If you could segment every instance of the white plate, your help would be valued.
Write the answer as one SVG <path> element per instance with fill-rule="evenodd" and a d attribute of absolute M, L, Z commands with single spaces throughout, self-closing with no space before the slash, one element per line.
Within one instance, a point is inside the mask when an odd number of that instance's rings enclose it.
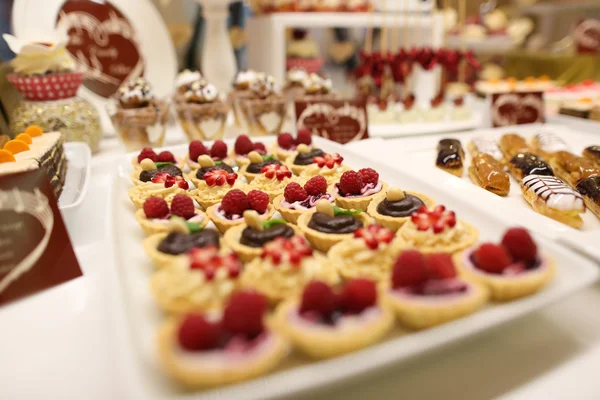
<path fill-rule="evenodd" d="M 450 132 L 462 131 L 475 129 L 481 126 L 481 115 L 475 113 L 472 119 L 467 121 L 450 121 L 425 123 L 395 124 L 369 124 L 369 135 L 372 137 L 393 138 Z"/>
<path fill-rule="evenodd" d="M 574 129 L 596 134 L 600 131 L 600 121 L 595 121 L 583 118 L 576 117 L 557 114 L 547 118 L 548 122 L 552 123 L 563 124 L 568 126 Z M 600 140 L 598 140 L 597 144 Z"/>
<path fill-rule="evenodd" d="M 128 384 L 144 387 L 147 392 L 145 398 L 153 398 L 166 396 L 182 399 L 199 398 L 205 396 L 217 399 L 263 399 L 275 397 L 287 398 L 294 394 L 341 381 L 377 368 L 391 365 L 514 319 L 545 306 L 594 282 L 598 276 L 598 269 L 593 263 L 560 245 L 538 238 L 540 246 L 556 259 L 558 267 L 555 279 L 541 293 L 507 304 L 489 306 L 474 315 L 426 331 L 410 334 L 398 328 L 390 339 L 378 345 L 341 357 L 325 361 L 308 363 L 304 358 L 294 357 L 281 368 L 269 375 L 247 382 L 200 393 L 185 393 L 175 388 L 160 370 L 155 349 L 155 333 L 162 316 L 150 292 L 148 280 L 154 268 L 142 248 L 143 233 L 134 217 L 135 209 L 127 195 L 127 190 L 132 185 L 130 179 L 131 166 L 130 161 L 134 153 L 123 157 L 118 165 L 109 205 L 109 228 L 112 233 L 117 273 L 122 289 L 123 306 L 128 318 L 132 350 L 137 352 L 138 379 L 142 381 Z M 314 138 L 315 144 L 326 151 L 342 153 L 347 163 L 355 168 L 374 167 L 389 184 L 427 193 L 457 212 L 458 216 L 472 223 L 479 228 L 482 240 L 498 240 L 508 226 L 503 216 L 475 209 L 463 200 L 447 195 L 447 188 L 426 180 L 416 178 L 361 156 L 340 145 L 321 138 Z M 187 145 L 168 148 L 176 154 L 185 154 Z M 265 138 L 265 142 L 272 142 L 274 138 Z"/>
<path fill-rule="evenodd" d="M 89 147 L 86 143 L 78 142 L 70 142 L 64 144 L 64 149 L 68 164 L 66 177 L 64 187 L 59 199 L 59 209 L 62 211 L 71 211 L 80 206 L 84 199 L 86 194 L 91 174 L 91 152 Z"/>

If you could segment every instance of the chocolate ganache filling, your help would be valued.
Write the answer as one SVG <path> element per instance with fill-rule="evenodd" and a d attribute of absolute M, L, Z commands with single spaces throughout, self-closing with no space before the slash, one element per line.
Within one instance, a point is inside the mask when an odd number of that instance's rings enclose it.
<path fill-rule="evenodd" d="M 145 170 L 141 171 L 139 177 L 140 181 L 145 182 L 150 182 L 157 174 L 166 172 L 172 176 L 182 176 L 182 172 L 180 168 L 172 164 L 164 165 L 156 169 L 152 170 Z"/>
<path fill-rule="evenodd" d="M 248 165 L 246 172 L 256 174 L 260 173 L 262 168 L 265 166 L 270 165 L 281 165 L 281 161 L 274 159 L 268 159 L 258 163 L 252 163 Z"/>
<path fill-rule="evenodd" d="M 260 248 L 265 244 L 279 237 L 291 238 L 295 233 L 293 229 L 287 224 L 278 224 L 270 227 L 270 228 L 260 231 L 250 227 L 245 228 L 242 232 L 241 236 L 240 243 L 247 246 L 255 248 Z"/>
<path fill-rule="evenodd" d="M 193 248 L 199 248 L 211 246 L 219 247 L 219 235 L 217 231 L 210 229 L 205 229 L 198 232 L 190 233 L 171 232 L 160 242 L 157 249 L 161 252 L 172 255 L 178 255 L 186 253 Z"/>
<path fill-rule="evenodd" d="M 549 164 L 535 154 L 527 153 L 521 153 L 514 156 L 510 161 L 513 166 L 521 170 L 523 177 L 533 174 L 539 175 L 550 176 L 554 176 L 554 173 L 552 169 Z"/>
<path fill-rule="evenodd" d="M 389 201 L 385 199 L 378 204 L 377 208 L 377 212 L 383 215 L 394 217 L 409 217 L 412 213 L 417 211 L 420 207 L 424 205 L 421 199 L 413 195 L 409 194 L 405 194 L 405 196 L 403 199 L 396 201 Z"/>
<path fill-rule="evenodd" d="M 363 226 L 363 223 L 358 219 L 351 215 L 341 215 L 332 217 L 326 214 L 318 212 L 315 212 L 308 223 L 308 227 L 317 231 L 324 233 L 341 234 L 352 233 Z"/>
<path fill-rule="evenodd" d="M 310 151 L 305 153 L 298 153 L 294 160 L 294 165 L 308 165 L 313 164 L 313 160 L 315 157 L 319 157 L 324 155 L 324 152 L 320 149 L 314 148 Z"/>
<path fill-rule="evenodd" d="M 577 184 L 576 189 L 584 196 L 588 197 L 597 204 L 600 205 L 600 176 L 592 176 L 582 180 Z"/>
<path fill-rule="evenodd" d="M 221 164 L 208 167 L 202 167 L 197 171 L 196 176 L 199 179 L 204 180 L 204 176 L 207 172 L 215 170 L 223 170 L 229 173 L 233 173 L 234 172 L 232 168 L 232 167 L 227 164 L 223 163 L 221 163 Z"/>

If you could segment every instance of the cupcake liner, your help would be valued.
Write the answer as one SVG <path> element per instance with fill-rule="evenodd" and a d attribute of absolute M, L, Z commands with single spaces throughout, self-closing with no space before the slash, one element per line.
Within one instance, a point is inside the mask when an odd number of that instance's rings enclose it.
<path fill-rule="evenodd" d="M 323 59 L 319 57 L 315 58 L 290 58 L 292 57 L 286 59 L 286 70 L 290 70 L 295 68 L 300 69 L 304 69 L 308 73 L 318 73 L 321 69 L 324 63 Z"/>
<path fill-rule="evenodd" d="M 247 226 L 245 223 L 244 224 L 235 226 L 229 229 L 225 233 L 223 238 L 226 245 L 239 256 L 240 260 L 245 263 L 251 261 L 262 254 L 263 248 L 255 248 L 241 244 L 240 240 L 241 238 L 242 232 Z M 302 235 L 298 228 L 291 224 L 288 225 L 294 230 L 296 235 Z"/>
<path fill-rule="evenodd" d="M 381 214 L 377 210 L 379 203 L 385 199 L 386 193 L 382 191 L 371 201 L 367 209 L 367 213 L 376 221 L 376 223 L 394 232 L 398 231 L 404 223 L 410 220 L 410 217 L 393 217 Z M 405 191 L 405 193 L 415 196 L 422 200 L 428 209 L 434 208 L 436 205 L 436 201 L 432 198 L 419 192 Z"/>
<path fill-rule="evenodd" d="M 8 74 L 6 78 L 23 96 L 25 100 L 34 101 L 47 101 L 65 99 L 75 97 L 84 77 L 84 72 L 74 72 L 56 73 L 47 75 L 33 76 L 23 76 L 16 74 Z"/>
<path fill-rule="evenodd" d="M 152 221 L 147 218 L 142 208 L 136 211 L 135 217 L 147 236 L 148 236 L 160 233 L 167 233 L 171 231 L 171 228 L 169 224 L 157 223 Z M 203 219 L 201 223 L 201 228 L 203 228 L 208 224 L 209 218 L 202 211 L 196 210 L 197 213 L 203 216 Z"/>
<path fill-rule="evenodd" d="M 206 213 L 209 218 L 220 232 L 224 235 L 227 231 L 227 230 L 237 225 L 241 225 L 245 223 L 244 218 L 241 218 L 238 220 L 233 221 L 224 219 L 218 216 L 215 212 L 218 205 L 218 203 L 207 208 Z M 272 205 L 269 203 L 266 215 L 260 215 L 261 219 L 265 220 L 269 220 L 273 215 L 275 211 Z"/>
<path fill-rule="evenodd" d="M 327 253 L 332 246 L 346 239 L 353 237 L 353 233 L 341 234 L 328 234 L 317 231 L 308 227 L 308 224 L 312 216 L 316 212 L 313 210 L 302 214 L 298 219 L 297 224 L 300 230 L 313 247 L 318 250 Z M 363 222 L 363 226 L 367 226 L 371 222 L 371 218 L 365 213 L 361 213 L 355 216 Z"/>
<path fill-rule="evenodd" d="M 382 186 L 381 191 L 372 195 L 361 197 L 343 197 L 338 194 L 334 192 L 334 185 L 331 185 L 329 192 L 335 193 L 335 199 L 338 206 L 347 209 L 361 210 L 366 212 L 371 201 L 375 198 L 382 193 L 386 193 L 388 188 L 388 184 L 382 181 Z"/>

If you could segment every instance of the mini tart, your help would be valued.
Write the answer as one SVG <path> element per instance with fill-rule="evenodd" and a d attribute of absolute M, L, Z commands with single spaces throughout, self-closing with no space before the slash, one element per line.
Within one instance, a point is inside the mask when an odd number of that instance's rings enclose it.
<path fill-rule="evenodd" d="M 378 342 L 392 329 L 394 322 L 394 314 L 389 304 L 380 300 L 376 306 L 370 307 L 355 315 L 343 315 L 334 325 L 312 322 L 304 319 L 299 313 L 299 302 L 295 300 L 290 300 L 281 304 L 276 310 L 274 322 L 276 328 L 292 341 L 295 347 L 299 348 L 302 352 L 315 359 L 322 359 L 329 358 L 361 349 L 369 346 Z"/>
<path fill-rule="evenodd" d="M 137 167 L 139 168 L 134 169 L 130 175 L 132 182 L 136 185 L 143 185 L 144 183 L 151 182 L 149 181 L 145 182 L 140 179 L 140 174 L 144 171 L 141 167 Z M 163 172 L 169 172 L 168 168 L 172 166 L 164 166 L 165 167 L 158 168 L 156 169 L 158 173 Z M 179 170 L 181 174 L 180 176 L 184 177 L 183 171 Z M 171 165 L 179 169 L 178 165 Z"/>
<path fill-rule="evenodd" d="M 135 212 L 135 217 L 147 236 L 159 233 L 169 233 L 172 229 L 169 218 L 161 219 L 148 219 L 142 207 Z M 200 223 L 200 227 L 203 228 L 208 224 L 209 220 L 205 213 L 198 209 L 196 209 L 196 215 L 188 220 L 188 222 L 196 223 Z"/>
<path fill-rule="evenodd" d="M 232 189 L 239 189 L 245 192 L 247 192 L 248 185 L 242 182 L 238 178 L 232 186 L 226 183 L 221 186 L 216 185 L 211 187 L 207 185 L 205 181 L 198 181 L 197 188 L 190 191 L 190 196 L 202 207 L 206 210 L 210 207 L 220 203 L 224 196 Z"/>
<path fill-rule="evenodd" d="M 248 168 L 251 164 L 251 162 L 240 167 L 238 172 L 241 176 L 245 177 L 247 182 L 250 183 L 256 178 L 262 175 L 259 171 L 259 173 L 252 173 L 247 171 Z M 268 165 L 283 165 L 281 164 L 265 164 Z M 278 162 L 280 161 L 275 159 L 273 159 Z"/>
<path fill-rule="evenodd" d="M 344 164 L 337 165 L 330 169 L 326 166 L 321 168 L 316 164 L 312 164 L 302 171 L 299 176 L 307 180 L 314 176 L 318 175 L 322 175 L 326 180 L 329 186 L 339 181 L 343 173 L 347 171 L 352 170 Z"/>
<path fill-rule="evenodd" d="M 383 192 L 379 194 L 368 204 L 367 212 L 377 223 L 394 232 L 398 231 L 402 226 L 404 224 L 411 219 L 410 215 L 403 217 L 395 217 L 379 213 L 378 208 L 379 204 L 385 200 L 386 196 Z M 434 208 L 436 204 L 434 199 L 422 193 L 411 191 L 404 191 L 405 195 L 410 195 L 420 199 L 427 208 Z"/>
<path fill-rule="evenodd" d="M 556 269 L 554 260 L 550 257 L 541 253 L 538 254 L 541 264 L 535 268 L 516 275 L 506 275 L 489 273 L 476 267 L 470 259 L 476 248 L 471 248 L 453 255 L 454 262 L 462 275 L 483 285 L 488 288 L 492 300 L 497 301 L 509 301 L 528 296 L 537 292 L 549 282 L 554 275 Z"/>
<path fill-rule="evenodd" d="M 261 255 L 262 251 L 262 247 L 253 247 L 242 244 L 241 242 L 242 232 L 249 226 L 245 224 L 234 226 L 226 231 L 223 237 L 225 243 L 232 251 L 236 253 L 242 262 L 249 262 Z M 295 226 L 291 224 L 286 224 L 292 229 L 296 235 L 301 235 L 300 230 Z"/>
<path fill-rule="evenodd" d="M 145 201 L 149 198 L 154 196 L 163 198 L 170 204 L 175 195 L 180 194 L 190 194 L 187 190 L 180 188 L 176 183 L 170 187 L 165 187 L 163 183 L 146 182 L 146 183 L 132 187 L 128 191 L 129 196 L 134 205 L 138 208 L 142 208 Z"/>
<path fill-rule="evenodd" d="M 220 217 L 217 213 L 220 203 L 214 205 L 207 208 L 206 213 L 208 217 L 213 223 L 219 231 L 223 234 L 229 229 L 235 226 L 239 225 L 244 224 L 244 219 L 241 215 L 238 219 L 231 220 Z M 264 214 L 260 214 L 260 218 L 266 221 L 272 218 L 275 211 L 274 207 L 269 203 L 267 210 Z"/>
<path fill-rule="evenodd" d="M 285 188 L 288 184 L 292 182 L 296 182 L 300 184 L 304 184 L 304 180 L 297 177 L 292 177 L 290 178 L 286 177 L 282 180 L 278 180 L 275 176 L 272 180 L 263 174 L 261 174 L 248 185 L 248 190 L 256 189 L 264 192 L 268 194 L 271 202 L 273 202 L 276 197 L 283 194 Z"/>
<path fill-rule="evenodd" d="M 283 219 L 292 224 L 296 224 L 298 219 L 302 214 L 311 210 L 314 210 L 314 206 L 303 210 L 299 210 L 286 207 L 283 206 L 281 202 L 285 200 L 283 193 L 274 198 L 273 203 L 275 210 L 279 212 Z M 332 204 L 335 200 L 334 196 L 330 193 L 327 194 L 329 195 L 328 199 Z M 324 198 L 323 196 L 319 199 Z"/>
<path fill-rule="evenodd" d="M 337 205 L 343 208 L 367 211 L 368 207 L 372 200 L 382 193 L 386 193 L 388 188 L 388 184 L 380 180 L 374 188 L 367 189 L 366 194 L 347 196 L 341 196 L 337 184 L 331 185 L 328 191 L 334 193 Z"/>
<path fill-rule="evenodd" d="M 340 242 L 346 239 L 349 239 L 353 237 L 353 233 L 324 233 L 311 228 L 308 225 L 312 217 L 316 210 L 312 210 L 301 214 L 297 221 L 297 226 L 311 244 L 313 248 L 323 252 L 328 252 L 331 247 Z M 363 226 L 367 226 L 371 221 L 371 218 L 365 213 L 361 213 L 353 216 L 362 222 Z"/>
<path fill-rule="evenodd" d="M 185 160 L 184 158 L 175 156 L 175 157 L 176 162 L 173 164 L 181 169 L 185 164 Z M 131 163 L 134 169 L 141 169 L 140 163 L 137 160 L 137 156 L 136 156 L 131 159 Z"/>
<path fill-rule="evenodd" d="M 288 354 L 289 346 L 285 338 L 270 330 L 265 332 L 261 343 L 249 351 L 247 357 L 242 357 L 223 354 L 224 350 L 214 350 L 193 352 L 182 348 L 178 342 L 177 334 L 180 323 L 178 318 L 172 318 L 163 323 L 158 332 L 158 342 L 159 356 L 162 364 L 170 376 L 183 385 L 191 389 L 225 385 L 258 377 L 265 374 L 276 367 Z"/>
<path fill-rule="evenodd" d="M 200 168 L 200 164 L 196 161 L 190 159 L 189 157 L 189 153 L 186 153 L 184 157 L 182 159 L 182 164 L 184 164 L 188 166 L 192 172 L 197 170 Z M 215 158 L 211 158 L 216 162 L 220 161 L 227 164 L 232 167 L 236 165 L 235 160 L 230 156 L 227 157 L 223 159 Z"/>
<path fill-rule="evenodd" d="M 311 163 L 306 165 L 302 165 L 296 164 L 294 162 L 299 153 L 298 149 L 289 155 L 285 161 L 285 165 L 296 175 L 301 175 L 303 171 L 307 170 L 310 167 L 316 163 Z M 316 151 L 320 151 L 321 150 L 309 145 L 307 151 L 309 153 Z M 322 151 L 321 154 L 325 154 Z"/>
<path fill-rule="evenodd" d="M 206 185 L 206 183 L 204 179 L 200 179 L 196 176 L 200 168 L 196 168 L 198 169 L 192 170 L 187 174 L 187 179 L 188 179 L 198 188 Z M 214 169 L 219 169 L 218 167 Z M 239 182 L 242 183 L 244 182 Z"/>
<path fill-rule="evenodd" d="M 143 244 L 144 249 L 153 262 L 154 266 L 158 269 L 171 267 L 173 264 L 184 263 L 187 259 L 187 254 L 184 253 L 177 255 L 166 253 L 159 250 L 159 245 L 169 234 L 169 232 L 163 232 L 161 233 L 153 234 L 144 239 Z"/>
<path fill-rule="evenodd" d="M 275 143 L 270 147 L 270 151 L 275 155 L 275 157 L 283 163 L 285 163 L 289 157 L 291 157 L 296 151 L 296 146 L 293 146 L 288 150 L 281 148 L 278 144 L 276 140 Z"/>

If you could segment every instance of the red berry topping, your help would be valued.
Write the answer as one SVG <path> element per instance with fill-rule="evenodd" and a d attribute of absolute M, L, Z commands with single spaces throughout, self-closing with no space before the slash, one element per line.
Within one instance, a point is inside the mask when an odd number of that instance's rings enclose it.
<path fill-rule="evenodd" d="M 213 280 L 218 269 L 223 269 L 227 270 L 229 278 L 235 279 L 239 274 L 242 268 L 242 265 L 236 253 L 232 253 L 225 255 L 219 254 L 219 250 L 214 246 L 208 246 L 210 247 L 198 248 L 193 248 L 189 253 L 190 261 L 190 268 L 194 270 L 199 270 L 203 272 L 206 280 L 209 281 Z"/>
<path fill-rule="evenodd" d="M 292 172 L 286 166 L 273 164 L 269 164 L 262 167 L 261 171 L 268 179 L 272 179 L 276 178 L 278 181 L 282 181 L 283 179 L 292 177 Z"/>
<path fill-rule="evenodd" d="M 426 257 L 425 262 L 429 279 L 449 279 L 453 278 L 457 276 L 456 270 L 454 265 L 450 254 L 442 253 L 437 254 L 431 254 Z"/>
<path fill-rule="evenodd" d="M 304 189 L 308 195 L 312 196 L 316 196 L 325 194 L 327 190 L 327 180 L 322 176 L 318 175 L 309 179 L 304 185 Z"/>
<path fill-rule="evenodd" d="M 155 175 L 151 180 L 154 183 L 162 183 L 167 188 L 171 187 L 176 184 L 177 184 L 179 188 L 186 190 L 189 188 L 189 184 L 183 177 L 179 176 L 171 176 L 168 172 L 163 172 Z"/>
<path fill-rule="evenodd" d="M 253 291 L 240 291 L 232 294 L 224 310 L 222 321 L 223 327 L 230 333 L 235 335 L 237 334 L 252 338 L 257 336 L 264 331 L 263 319 L 268 307 L 267 299 L 261 294 Z"/>
<path fill-rule="evenodd" d="M 246 155 L 250 152 L 254 150 L 254 145 L 247 135 L 240 135 L 236 140 L 234 146 L 235 153 L 241 155 Z"/>
<path fill-rule="evenodd" d="M 277 140 L 279 146 L 283 149 L 289 149 L 293 147 L 295 143 L 294 139 L 290 133 L 282 133 L 278 135 Z"/>
<path fill-rule="evenodd" d="M 370 183 L 370 184 L 377 185 L 377 184 L 379 180 L 379 175 L 374 169 L 368 168 L 363 168 L 358 171 L 358 173 L 362 179 L 363 184 L 366 185 Z"/>
<path fill-rule="evenodd" d="M 190 160 L 196 162 L 199 156 L 203 155 L 208 154 L 208 151 L 202 142 L 198 140 L 194 140 L 190 142 L 189 147 L 189 156 Z"/>
<path fill-rule="evenodd" d="M 247 195 L 249 202 L 251 208 L 259 213 L 259 214 L 263 214 L 267 211 L 270 200 L 269 196 L 265 192 L 258 190 L 251 190 Z"/>
<path fill-rule="evenodd" d="M 311 132 L 307 129 L 302 129 L 298 131 L 296 140 L 296 144 L 304 144 L 310 146 L 312 143 L 312 137 Z"/>
<path fill-rule="evenodd" d="M 364 185 L 360 174 L 354 171 L 347 171 L 342 174 L 340 179 L 339 186 L 340 191 L 344 194 L 355 195 L 361 194 L 361 190 Z"/>
<path fill-rule="evenodd" d="M 246 194 L 242 191 L 238 189 L 233 189 L 228 192 L 223 198 L 221 202 L 221 207 L 226 214 L 231 215 L 243 215 L 243 212 L 250 209 L 250 203 Z"/>
<path fill-rule="evenodd" d="M 238 177 L 236 173 L 228 173 L 227 171 L 219 169 L 215 169 L 209 171 L 204 174 L 204 180 L 208 187 L 217 186 L 222 186 L 227 183 L 230 187 L 234 185 L 237 178 Z"/>
<path fill-rule="evenodd" d="M 301 185 L 295 182 L 291 182 L 285 187 L 284 192 L 284 198 L 288 203 L 292 203 L 298 201 L 304 201 L 308 197 L 307 192 Z"/>
<path fill-rule="evenodd" d="M 143 207 L 144 212 L 147 218 L 165 218 L 169 213 L 169 208 L 167 202 L 162 198 L 153 196 L 149 198 L 144 202 Z"/>
<path fill-rule="evenodd" d="M 303 291 L 302 298 L 299 310 L 300 313 L 311 312 L 315 312 L 322 316 L 328 316 L 335 311 L 337 304 L 337 296 L 329 285 L 321 281 L 312 281 L 306 285 Z"/>
<path fill-rule="evenodd" d="M 411 216 L 412 222 L 416 225 L 418 230 L 425 231 L 432 229 L 434 234 L 442 233 L 447 228 L 453 228 L 456 224 L 456 217 L 454 211 L 446 211 L 445 206 L 439 205 L 430 211 L 424 206 L 422 206 L 415 212 Z"/>
<path fill-rule="evenodd" d="M 221 160 L 227 157 L 228 149 L 226 143 L 221 140 L 216 140 L 218 141 L 215 141 L 210 151 L 210 154 L 211 158 Z"/>
<path fill-rule="evenodd" d="M 264 144 L 260 142 L 256 142 L 255 144 L 254 142 L 254 150 L 258 152 L 263 155 L 268 153 L 265 145 Z"/>
<path fill-rule="evenodd" d="M 393 240 L 394 236 L 393 232 L 379 225 L 372 224 L 365 228 L 360 228 L 354 232 L 354 237 L 363 239 L 368 248 L 375 250 L 378 248 L 380 243 L 384 243 L 389 244 Z"/>
<path fill-rule="evenodd" d="M 146 147 L 147 148 L 143 148 L 137 158 L 138 163 L 139 163 L 144 159 L 148 158 L 155 162 L 159 161 L 158 160 L 158 156 L 154 151 L 153 149 Z"/>
<path fill-rule="evenodd" d="M 326 168 L 333 169 L 336 165 L 340 165 L 343 161 L 343 157 L 336 153 L 331 154 L 325 154 L 321 156 L 313 158 L 313 162 L 317 164 L 319 168 L 328 167 Z"/>
<path fill-rule="evenodd" d="M 474 254 L 474 260 L 477 267 L 478 268 L 484 271 L 495 274 L 501 274 L 512 262 L 510 255 L 506 248 L 501 245 L 497 245 L 493 243 L 482 243 Z"/>
<path fill-rule="evenodd" d="M 289 261 L 291 264 L 296 266 L 300 264 L 303 258 L 312 255 L 313 251 L 311 247 L 309 247 L 305 239 L 300 236 L 294 236 L 291 238 L 287 238 L 279 237 L 265 245 L 262 252 L 261 257 L 263 259 L 269 258 L 273 264 L 278 265 L 283 261 Z"/>
<path fill-rule="evenodd" d="M 158 154 L 157 162 L 169 162 L 176 163 L 176 160 L 174 156 L 171 152 L 167 151 L 164 151 Z"/>
<path fill-rule="evenodd" d="M 537 246 L 533 239 L 527 230 L 523 228 L 516 227 L 508 230 L 504 235 L 502 241 L 502 245 L 504 245 L 513 258 L 518 261 L 533 262 L 537 259 Z"/>
<path fill-rule="evenodd" d="M 212 349 L 218 347 L 222 331 L 221 326 L 217 323 L 209 321 L 201 314 L 188 314 L 182 319 L 178 332 L 178 340 L 181 347 L 189 351 L 199 351 Z"/>
<path fill-rule="evenodd" d="M 173 199 L 171 206 L 171 212 L 172 214 L 183 218 L 188 219 L 194 216 L 196 212 L 194 207 L 193 200 L 189 197 L 183 194 L 177 194 Z"/>
<path fill-rule="evenodd" d="M 427 281 L 427 273 L 424 256 L 419 251 L 415 250 L 407 250 L 402 252 L 395 262 L 392 272 L 392 284 L 393 288 L 418 287 Z"/>
<path fill-rule="evenodd" d="M 355 279 L 348 282 L 343 289 L 340 295 L 340 306 L 345 312 L 352 313 L 359 313 L 366 309 L 375 305 L 377 300 L 377 289 L 374 281 L 366 279 Z"/>

